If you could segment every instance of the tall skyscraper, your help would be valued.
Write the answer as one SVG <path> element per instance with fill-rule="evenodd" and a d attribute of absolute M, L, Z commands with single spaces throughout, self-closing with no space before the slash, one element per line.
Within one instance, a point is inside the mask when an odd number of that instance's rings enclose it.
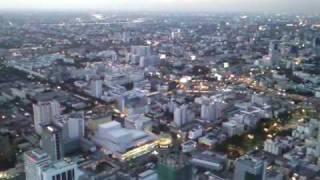
<path fill-rule="evenodd" d="M 125 43 L 126 43 L 130 42 L 131 38 L 130 32 L 123 32 L 122 35 L 121 40 Z"/>
<path fill-rule="evenodd" d="M 42 180 L 41 175 L 41 168 L 45 166 L 48 166 L 51 162 L 51 161 L 47 153 L 37 148 L 33 150 L 25 152 L 24 155 L 24 167 L 26 178 L 26 180 Z"/>
<path fill-rule="evenodd" d="M 103 84 L 102 80 L 98 79 L 94 79 L 96 80 L 92 80 L 90 84 L 91 88 L 90 86 L 91 90 L 90 88 L 91 92 L 91 95 L 97 98 L 100 98 L 101 97 L 103 92 L 102 87 L 102 82 Z"/>
<path fill-rule="evenodd" d="M 85 128 L 84 121 L 84 116 L 83 112 L 75 112 L 70 114 L 66 117 L 59 123 L 61 127 L 63 127 L 64 133 L 63 131 L 64 136 L 64 140 L 63 138 L 64 144 L 64 152 L 67 153 L 71 153 L 77 151 L 80 147 L 80 140 L 83 136 L 84 137 L 85 130 L 83 129 Z"/>
<path fill-rule="evenodd" d="M 316 57 L 320 57 L 320 37 L 316 37 L 314 40 L 313 45 L 314 53 Z"/>
<path fill-rule="evenodd" d="M 226 104 L 221 99 L 217 99 L 212 97 L 210 98 L 204 98 L 201 105 L 201 118 L 204 120 L 211 121 L 215 121 L 222 117 L 222 113 L 224 108 Z"/>
<path fill-rule="evenodd" d="M 85 133 L 84 126 L 85 128 L 84 121 L 84 117 L 83 113 L 71 113 L 67 119 L 66 124 L 67 124 L 68 134 L 68 138 L 71 139 L 79 139 L 84 136 L 84 131 Z"/>
<path fill-rule="evenodd" d="M 269 47 L 269 54 L 270 60 L 272 65 L 278 65 L 278 64 L 281 59 L 280 44 L 280 42 L 278 41 L 271 41 Z"/>
<path fill-rule="evenodd" d="M 188 105 L 184 104 L 184 105 L 179 106 L 181 107 L 176 107 L 174 111 L 174 121 L 177 126 L 180 127 L 187 123 L 189 118 L 188 117 Z"/>
<path fill-rule="evenodd" d="M 59 127 L 56 125 L 51 124 L 44 126 L 43 131 L 41 137 L 41 141 L 42 149 L 46 152 L 47 152 L 51 159 L 52 160 L 54 161 L 62 159 L 64 156 L 64 146 L 63 131 L 63 127 Z"/>
<path fill-rule="evenodd" d="M 56 100 L 53 100 L 49 101 L 39 101 L 35 104 L 33 104 L 34 121 L 35 131 L 39 134 L 43 133 L 42 132 L 42 126 L 54 121 L 60 114 L 60 104 Z"/>

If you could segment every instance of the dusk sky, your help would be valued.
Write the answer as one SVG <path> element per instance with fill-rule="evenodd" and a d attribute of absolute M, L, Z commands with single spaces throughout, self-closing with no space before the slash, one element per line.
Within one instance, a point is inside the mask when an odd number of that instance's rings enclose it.
<path fill-rule="evenodd" d="M 282 11 L 291 12 L 317 12 L 320 8 L 320 0 L 0 0 L 0 9 L 90 9 L 113 10 L 142 10 L 159 11 L 163 10 L 178 11 L 263 11 L 284 12 Z"/>

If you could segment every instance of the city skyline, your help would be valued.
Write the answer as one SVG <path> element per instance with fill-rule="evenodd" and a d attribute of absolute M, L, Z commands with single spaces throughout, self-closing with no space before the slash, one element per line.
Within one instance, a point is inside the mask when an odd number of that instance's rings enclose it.
<path fill-rule="evenodd" d="M 293 13 L 297 12 L 310 13 L 316 13 L 318 8 L 320 7 L 320 1 L 314 0 L 308 0 L 304 1 L 298 0 L 136 0 L 132 1 L 126 0 L 113 0 L 109 1 L 99 0 L 65 0 L 67 1 L 59 0 L 27 0 L 29 1 L 21 0 L 5 0 L 0 2 L 0 9 L 13 10 L 90 10 L 134 11 L 146 10 L 147 11 L 199 11 L 228 12 L 237 12 L 241 11 L 248 12 L 284 12 Z"/>
<path fill-rule="evenodd" d="M 292 179 L 320 180 L 320 12 L 320 0 L 22 0 L 0 0 L 0 179 L 33 180 L 89 180 L 97 179 L 120 180 L 208 180 L 212 179 L 229 180 L 288 180 Z"/>

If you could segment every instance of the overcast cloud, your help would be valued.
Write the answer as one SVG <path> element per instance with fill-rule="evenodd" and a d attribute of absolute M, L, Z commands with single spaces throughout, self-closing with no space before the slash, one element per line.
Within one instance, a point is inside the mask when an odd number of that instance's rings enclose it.
<path fill-rule="evenodd" d="M 283 11 L 290 12 L 317 12 L 320 8 L 320 0 L 0 0 L 0 9 L 92 9 L 115 10 L 142 10 L 159 11 L 163 10 L 178 11 L 274 11 L 279 12 Z"/>

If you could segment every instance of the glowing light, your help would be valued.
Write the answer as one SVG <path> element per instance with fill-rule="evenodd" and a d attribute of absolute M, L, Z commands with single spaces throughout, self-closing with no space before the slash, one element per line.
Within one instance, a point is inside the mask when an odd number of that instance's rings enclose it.
<path fill-rule="evenodd" d="M 160 57 L 160 59 L 166 59 L 166 54 L 161 54 Z"/>
<path fill-rule="evenodd" d="M 122 155 L 121 154 L 121 159 L 124 160 L 134 159 L 135 158 L 148 153 L 154 150 L 154 148 L 158 145 L 158 141 L 155 141 L 155 142 L 143 145 L 129 151 Z"/>
<path fill-rule="evenodd" d="M 53 128 L 49 126 L 50 127 L 47 127 L 48 130 L 52 132 L 55 130 Z"/>
<path fill-rule="evenodd" d="M 180 83 L 185 83 L 189 82 L 192 78 L 189 76 L 185 76 L 180 79 Z"/>
<path fill-rule="evenodd" d="M 170 135 L 166 134 L 162 134 L 160 137 L 158 144 L 159 142 L 159 147 L 162 148 L 169 148 L 172 144 L 172 139 Z"/>
<path fill-rule="evenodd" d="M 152 153 L 154 155 L 158 155 L 159 153 L 159 151 L 158 153 L 155 149 Z"/>
<path fill-rule="evenodd" d="M 247 136 L 247 137 L 252 140 L 254 139 L 254 135 L 250 134 Z"/>

